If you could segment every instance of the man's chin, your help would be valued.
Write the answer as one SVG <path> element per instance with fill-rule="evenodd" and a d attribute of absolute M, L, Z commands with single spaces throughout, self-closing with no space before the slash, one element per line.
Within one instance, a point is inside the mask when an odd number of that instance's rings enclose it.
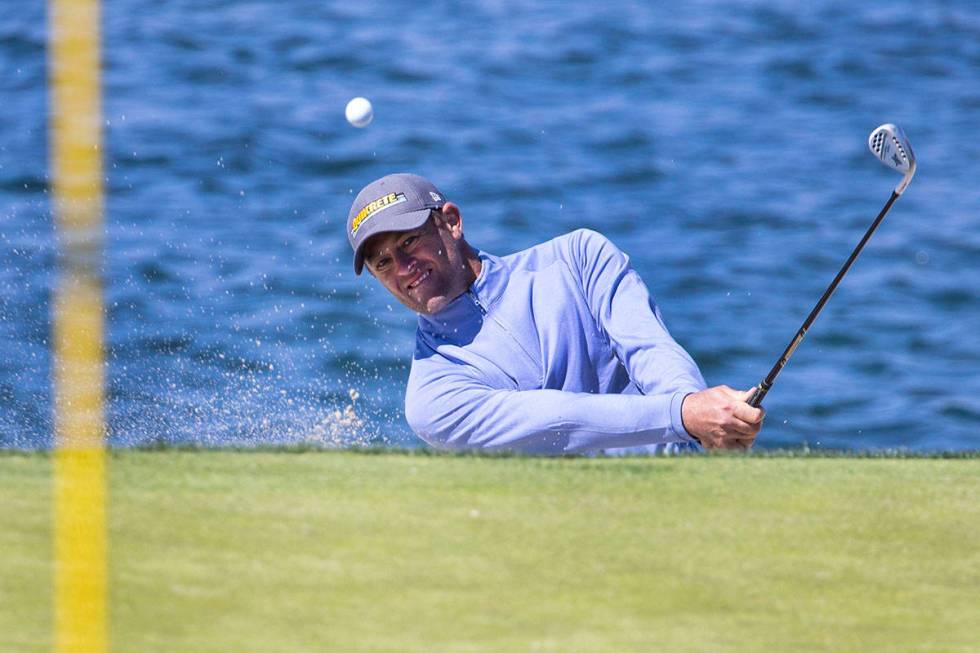
<path fill-rule="evenodd" d="M 431 297 L 426 300 L 424 304 L 424 309 L 419 312 L 430 315 L 440 311 L 446 307 L 450 302 L 445 295 L 439 295 L 441 296 Z"/>
<path fill-rule="evenodd" d="M 447 292 L 440 291 L 428 297 L 418 299 L 414 301 L 415 309 L 418 313 L 430 315 L 440 312 L 465 292 L 465 288 L 463 291 L 455 291 L 451 290 Z"/>

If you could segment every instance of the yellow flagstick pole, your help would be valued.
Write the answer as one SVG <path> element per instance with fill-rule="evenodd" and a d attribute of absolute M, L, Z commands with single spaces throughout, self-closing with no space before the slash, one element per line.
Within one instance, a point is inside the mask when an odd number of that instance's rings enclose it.
<path fill-rule="evenodd" d="M 55 650 L 59 653 L 103 653 L 107 651 L 106 532 L 106 497 L 103 402 L 104 394 L 103 309 L 100 277 L 103 223 L 99 29 L 99 0 L 50 0 L 49 23 L 50 139 L 54 207 L 60 250 L 59 275 L 53 308 L 54 388 L 55 404 L 54 533 Z"/>

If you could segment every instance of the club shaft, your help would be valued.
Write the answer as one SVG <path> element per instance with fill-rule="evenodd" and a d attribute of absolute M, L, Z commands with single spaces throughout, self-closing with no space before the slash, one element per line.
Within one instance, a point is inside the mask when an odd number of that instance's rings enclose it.
<path fill-rule="evenodd" d="M 805 336 L 810 327 L 856 259 L 883 219 L 893 204 L 900 195 L 894 191 L 891 196 L 865 234 L 848 258 L 789 344 L 766 377 L 759 385 L 748 402 L 752 407 L 758 407 L 770 389 L 776 378 Z"/>

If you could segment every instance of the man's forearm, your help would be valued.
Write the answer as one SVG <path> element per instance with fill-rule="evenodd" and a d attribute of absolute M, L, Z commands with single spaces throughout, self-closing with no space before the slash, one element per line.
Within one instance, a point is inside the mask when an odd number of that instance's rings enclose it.
<path fill-rule="evenodd" d="M 686 392 L 651 396 L 633 395 L 573 393 L 555 390 L 497 390 L 462 384 L 423 406 L 407 406 L 407 418 L 418 435 L 435 446 L 457 449 L 500 449 L 539 453 L 575 453 L 609 448 L 675 442 L 694 441 L 684 429 L 680 410 Z"/>

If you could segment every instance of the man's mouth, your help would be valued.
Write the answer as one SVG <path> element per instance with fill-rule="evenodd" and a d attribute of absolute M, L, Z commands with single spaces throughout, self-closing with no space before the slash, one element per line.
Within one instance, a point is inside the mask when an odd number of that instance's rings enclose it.
<path fill-rule="evenodd" d="M 416 288 L 422 283 L 429 277 L 431 273 L 431 269 L 423 273 L 407 286 L 407 289 L 411 290 Z"/>

